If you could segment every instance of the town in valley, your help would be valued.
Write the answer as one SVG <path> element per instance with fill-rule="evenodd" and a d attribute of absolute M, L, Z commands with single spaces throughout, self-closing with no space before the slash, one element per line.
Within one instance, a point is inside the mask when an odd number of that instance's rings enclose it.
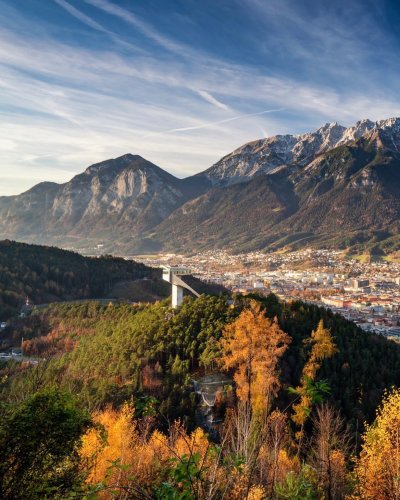
<path fill-rule="evenodd" d="M 209 251 L 189 256 L 174 254 L 135 256 L 135 259 L 153 267 L 180 264 L 190 268 L 193 275 L 207 282 L 222 285 L 233 292 L 266 294 L 273 293 L 283 300 L 293 300 L 298 299 L 327 308 L 354 322 L 363 330 L 381 334 L 400 342 L 400 264 L 394 260 L 379 259 L 368 256 L 350 258 L 343 256 L 343 252 L 335 250 L 324 250 L 306 249 L 287 253 L 273 253 L 255 252 L 233 255 L 223 251 Z"/>

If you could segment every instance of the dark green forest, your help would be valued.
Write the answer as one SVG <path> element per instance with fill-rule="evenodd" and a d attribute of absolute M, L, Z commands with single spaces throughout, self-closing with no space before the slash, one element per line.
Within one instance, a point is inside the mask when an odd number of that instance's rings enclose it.
<path fill-rule="evenodd" d="M 3 239 L 0 243 L 0 321 L 16 315 L 28 297 L 32 304 L 45 304 L 53 302 L 87 299 L 114 298 L 123 300 L 152 302 L 167 297 L 170 293 L 170 286 L 162 280 L 161 270 L 143 265 L 134 261 L 107 255 L 98 257 L 85 257 L 77 253 L 53 247 L 26 244 Z M 220 294 L 226 291 L 223 287 L 204 283 L 190 275 L 185 280 L 200 293 Z"/>
<path fill-rule="evenodd" d="M 320 387 L 322 391 L 315 401 L 323 401 L 340 414 L 354 450 L 359 448 L 365 425 L 372 422 L 386 389 L 400 384 L 400 345 L 381 337 L 363 332 L 352 323 L 326 310 L 300 302 L 283 303 L 274 296 L 234 297 L 233 303 L 227 297 L 202 295 L 197 300 L 187 297 L 177 311 L 172 310 L 167 300 L 152 304 L 104 304 L 97 302 L 53 304 L 45 309 L 36 311 L 13 326 L 13 341 L 18 344 L 24 337 L 23 350 L 28 360 L 36 359 L 38 363 L 3 361 L 0 373 L 1 428 L 0 439 L 8 440 L 10 434 L 17 440 L 13 430 L 16 419 L 28 413 L 30 418 L 52 419 L 44 407 L 48 407 L 73 433 L 65 432 L 66 447 L 69 451 L 68 457 L 58 452 L 64 438 L 56 431 L 56 441 L 49 444 L 46 436 L 41 438 L 53 449 L 43 459 L 43 464 L 19 462 L 8 446 L 2 461 L 16 460 L 16 478 L 29 489 L 48 492 L 54 485 L 55 498 L 84 487 L 93 469 L 82 467 L 82 456 L 74 451 L 96 420 L 115 419 L 115 426 L 126 413 L 126 404 L 133 404 L 137 429 L 151 418 L 151 428 L 171 433 L 171 423 L 179 421 L 189 436 L 198 425 L 199 400 L 193 390 L 193 380 L 220 370 L 220 361 L 224 356 L 221 339 L 228 324 L 233 324 L 252 303 L 259 305 L 268 321 L 277 318 L 279 327 L 290 336 L 289 347 L 279 361 L 280 384 L 274 403 L 275 411 L 285 415 L 297 400 L 290 388 L 299 386 L 310 351 L 306 340 L 322 321 L 336 346 L 335 353 L 321 364 L 314 388 Z M 238 404 L 233 393 L 216 406 L 220 415 L 229 415 Z M 3 474 L 3 496 L 10 499 L 18 486 L 5 470 Z M 313 439 L 314 411 L 319 411 L 313 403 L 304 428 L 305 443 Z M 51 473 L 55 464 L 72 460 L 61 475 Z M 154 491 L 148 498 L 208 498 L 204 496 L 156 496 Z M 38 473 L 38 467 L 46 468 L 49 478 L 31 477 Z M 307 460 L 308 445 L 304 444 L 300 456 Z M 115 498 L 103 492 L 98 498 Z M 138 494 L 126 498 L 147 498 Z M 157 483 L 165 476 L 151 478 Z M 300 476 L 305 472 L 297 465 Z M 21 453 L 25 456 L 26 449 L 22 446 Z M 301 464 L 293 454 L 294 463 Z M 115 497 L 124 498 L 120 491 Z M 231 369 L 226 375 L 234 377 Z"/>
<path fill-rule="evenodd" d="M 27 296 L 34 303 L 38 304 L 64 300 L 107 297 L 115 284 L 121 281 L 133 281 L 145 278 L 154 280 L 159 278 L 158 271 L 133 261 L 107 256 L 97 258 L 85 257 L 76 253 L 55 248 L 14 242 L 4 239 L 0 244 L 0 319 L 5 319 L 19 310 L 24 303 Z M 166 290 L 162 287 L 162 294 L 166 297 Z"/>
<path fill-rule="evenodd" d="M 16 346 L 24 337 L 24 351 L 26 355 L 47 359 L 35 367 L 26 367 L 11 377 L 7 377 L 2 386 L 2 399 L 15 398 L 43 387 L 62 387 L 77 395 L 82 404 L 88 408 L 100 408 L 109 403 L 119 404 L 138 393 L 151 394 L 159 399 L 161 413 L 172 418 L 183 417 L 189 420 L 193 415 L 192 378 L 211 371 L 217 367 L 215 360 L 221 355 L 217 344 L 224 326 L 240 314 L 247 297 L 236 298 L 236 307 L 229 306 L 226 298 L 202 295 L 198 300 L 187 299 L 177 312 L 172 312 L 168 301 L 147 305 L 111 304 L 107 306 L 94 302 L 79 304 L 54 304 L 43 311 L 38 311 L 15 327 L 13 333 L 13 341 Z M 282 303 L 273 294 L 266 298 L 257 297 L 269 317 L 277 316 L 281 328 L 291 336 L 292 342 L 281 362 L 283 388 L 297 384 L 307 355 L 303 342 L 322 319 L 333 335 L 339 351 L 322 365 L 319 376 L 328 381 L 332 390 L 330 398 L 352 424 L 362 426 L 364 422 L 372 420 L 385 388 L 400 384 L 400 345 L 382 337 L 364 332 L 355 325 L 330 311 L 300 302 Z M 280 396 L 283 405 L 287 403 L 287 395 L 283 389 Z M 30 389 L 33 380 L 36 385 Z"/>

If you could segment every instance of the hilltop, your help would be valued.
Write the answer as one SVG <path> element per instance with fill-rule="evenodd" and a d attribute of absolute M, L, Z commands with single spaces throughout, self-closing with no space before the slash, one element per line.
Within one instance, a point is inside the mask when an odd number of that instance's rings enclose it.
<path fill-rule="evenodd" d="M 31 304 L 44 304 L 52 302 L 90 299 L 115 298 L 136 302 L 140 301 L 153 302 L 167 297 L 171 294 L 170 286 L 162 279 L 161 270 L 149 267 L 134 261 L 107 255 L 99 257 L 85 257 L 79 254 L 54 247 L 26 244 L 5 240 L 0 242 L 0 321 L 18 312 L 28 296 Z M 218 294 L 226 290 L 222 287 L 209 285 L 188 275 L 191 285 L 200 293 L 213 293 Z"/>
<path fill-rule="evenodd" d="M 365 422 L 372 422 L 386 388 L 400 384 L 400 346 L 384 338 L 361 331 L 356 325 L 326 310 L 301 302 L 281 303 L 275 296 L 247 298 L 236 295 L 233 308 L 225 298 L 202 295 L 198 299 L 186 298 L 180 308 L 173 312 L 167 301 L 146 305 L 85 303 L 79 304 L 54 304 L 43 310 L 37 310 L 13 331 L 15 341 L 23 343 L 24 354 L 30 362 L 0 361 L 0 456 L 0 488 L 3 498 L 15 498 L 15 491 L 40 497 L 59 498 L 91 493 L 93 498 L 126 498 L 126 491 L 134 491 L 129 498 L 195 498 L 224 498 L 243 499 L 246 493 L 240 487 L 257 487 L 264 495 L 252 498 L 293 498 L 292 489 L 299 488 L 300 493 L 294 498 L 330 498 L 321 492 L 329 487 L 341 492 L 330 497 L 343 498 L 355 488 L 352 472 Z M 334 466 L 327 480 L 321 465 L 326 448 Z M 204 489 L 214 484 L 216 495 L 190 493 L 199 482 Z M 75 416 L 85 415 L 84 426 Z M 398 411 L 394 408 L 393 414 L 398 426 Z M 218 482 L 213 475 L 214 467 L 218 469 Z M 207 465 L 200 467 L 199 456 Z M 273 463 L 279 474 L 273 476 Z M 253 463 L 254 474 L 247 473 Z M 77 425 L 76 435 L 70 431 Z"/>

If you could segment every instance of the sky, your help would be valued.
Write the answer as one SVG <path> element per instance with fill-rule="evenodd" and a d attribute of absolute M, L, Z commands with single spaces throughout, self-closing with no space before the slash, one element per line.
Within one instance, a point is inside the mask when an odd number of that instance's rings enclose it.
<path fill-rule="evenodd" d="M 17 194 L 42 181 L 65 182 L 91 164 L 128 153 L 140 155 L 179 177 L 186 177 L 209 167 L 223 156 L 248 141 L 277 134 L 309 132 L 330 121 L 348 126 L 363 118 L 377 120 L 400 115 L 400 3 L 396 0 L 42 0 L 0 0 L 0 195 Z"/>

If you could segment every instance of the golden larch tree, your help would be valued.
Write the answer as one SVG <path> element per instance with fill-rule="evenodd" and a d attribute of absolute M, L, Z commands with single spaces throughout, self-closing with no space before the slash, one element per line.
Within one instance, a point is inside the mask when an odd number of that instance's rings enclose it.
<path fill-rule="evenodd" d="M 236 320 L 225 327 L 222 338 L 220 342 L 222 350 L 221 367 L 226 370 L 235 369 L 234 380 L 237 386 L 237 394 L 240 400 L 249 404 L 254 412 L 260 412 L 268 410 L 273 396 L 275 395 L 280 386 L 279 377 L 278 363 L 292 339 L 279 326 L 277 319 L 271 320 L 267 318 L 259 303 L 251 301 L 249 307 L 245 308 Z"/>
<path fill-rule="evenodd" d="M 311 337 L 304 341 L 305 344 L 311 345 L 311 349 L 309 357 L 303 368 L 302 377 L 300 386 L 296 390 L 300 399 L 299 403 L 293 406 L 294 411 L 293 420 L 295 423 L 303 427 L 305 422 L 308 418 L 312 403 L 311 397 L 307 390 L 309 383 L 315 381 L 316 375 L 324 360 L 334 355 L 338 351 L 331 335 L 330 330 L 325 328 L 322 320 L 320 320 L 317 329 L 311 333 Z"/>
<path fill-rule="evenodd" d="M 362 498 L 369 498 L 379 500 L 400 498 L 400 390 L 396 389 L 384 397 L 382 405 L 378 410 L 376 420 L 371 426 L 367 426 L 363 439 L 363 444 L 356 470 L 356 475 L 359 481 L 359 489 L 358 496 Z"/>

